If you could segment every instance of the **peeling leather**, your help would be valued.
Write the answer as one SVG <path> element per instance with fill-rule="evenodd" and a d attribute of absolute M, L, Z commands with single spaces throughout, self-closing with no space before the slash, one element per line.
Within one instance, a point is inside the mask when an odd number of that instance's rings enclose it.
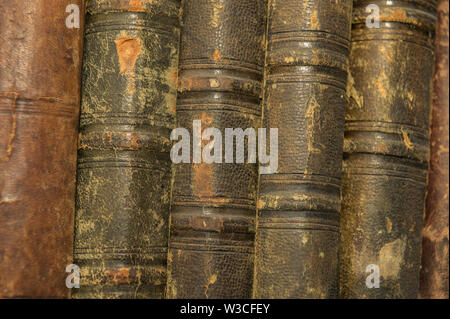
<path fill-rule="evenodd" d="M 219 164 L 193 163 L 175 165 L 175 170 L 168 264 L 168 298 L 251 298 L 252 292 L 254 249 L 255 208 L 257 184 L 257 164 Z M 178 96 L 177 107 L 177 127 L 187 128 L 192 134 L 192 120 L 201 120 L 202 128 L 212 127 L 220 129 L 223 135 L 225 128 L 256 128 L 260 126 L 261 115 L 260 102 L 263 74 L 266 4 L 264 0 L 198 0 L 183 2 L 183 30 L 181 40 Z"/>
<path fill-rule="evenodd" d="M 170 194 L 172 179 L 170 152 L 170 132 L 175 123 L 176 86 L 179 39 L 179 0 L 88 0 L 87 5 L 85 44 L 83 69 L 82 102 L 78 156 L 78 175 L 76 205 L 75 250 L 75 262 L 81 269 L 80 289 L 74 291 L 74 298 L 164 298 L 167 276 L 166 264 L 167 258 Z"/>
<path fill-rule="evenodd" d="M 348 0 L 331 1 L 303 0 L 271 0 L 269 4 L 264 106 L 264 127 L 279 128 L 279 164 L 277 174 L 260 176 L 260 194 L 258 202 L 258 223 L 257 227 L 254 296 L 258 298 L 336 298 L 338 290 L 338 268 L 340 185 L 344 127 L 345 93 L 347 78 L 352 1 Z"/>
<path fill-rule="evenodd" d="M 365 23 L 368 13 L 364 12 L 369 2 L 364 0 L 355 0 L 350 59 L 350 72 L 352 80 L 347 91 L 349 102 L 346 113 L 343 172 L 341 228 L 340 294 L 342 298 L 417 298 L 419 286 L 419 276 L 421 253 L 421 234 L 423 220 L 428 154 L 430 108 L 434 54 L 434 31 L 436 20 L 436 1 L 413 0 L 409 1 L 393 1 L 391 6 L 380 0 L 370 1 L 380 7 L 380 28 L 368 28 Z M 372 263 L 380 267 L 380 288 L 369 289 L 366 285 L 366 267 Z"/>

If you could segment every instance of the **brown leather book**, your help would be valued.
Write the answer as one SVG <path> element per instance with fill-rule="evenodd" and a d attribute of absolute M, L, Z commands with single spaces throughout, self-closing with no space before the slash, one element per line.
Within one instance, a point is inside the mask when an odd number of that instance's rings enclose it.
<path fill-rule="evenodd" d="M 338 257 L 339 235 L 340 185 L 344 129 L 345 95 L 347 76 L 352 5 L 352 0 L 327 1 L 295 0 L 276 1 L 271 0 L 269 4 L 264 107 L 264 128 L 278 128 L 278 171 L 273 174 L 261 175 L 256 243 L 255 290 L 253 295 L 257 298 L 336 298 L 338 291 Z"/>
<path fill-rule="evenodd" d="M 448 185 L 449 175 L 449 0 L 440 0 L 437 7 L 438 21 L 436 35 L 434 89 L 431 130 L 431 146 L 425 216 L 425 225 L 423 231 L 422 254 L 422 263 L 420 287 L 420 298 L 438 298 L 445 299 L 449 298 L 449 256 L 448 252 L 449 244 L 449 189 Z"/>
<path fill-rule="evenodd" d="M 75 264 L 80 267 L 81 275 L 80 288 L 73 291 L 76 298 L 163 298 L 166 286 L 166 269 L 171 180 L 170 133 L 174 125 L 179 37 L 179 19 L 180 1 L 88 0 L 87 7 L 80 127 L 76 207 L 75 242 Z"/>
<path fill-rule="evenodd" d="M 192 143 L 188 144 L 191 153 L 187 161 L 175 164 L 175 169 L 168 265 L 168 298 L 251 298 L 254 252 L 255 205 L 258 173 L 256 163 L 250 163 L 246 154 L 245 163 L 238 163 L 236 154 L 233 154 L 233 161 L 226 162 L 225 158 L 207 164 L 193 147 L 205 147 L 212 142 L 207 138 L 199 142 L 200 132 L 204 137 L 206 128 L 216 128 L 223 137 L 223 144 L 214 139 L 218 146 L 213 152 L 224 151 L 226 129 L 254 129 L 260 126 L 260 99 L 263 74 L 265 21 L 267 5 L 265 0 L 198 0 L 183 2 L 183 30 L 181 38 L 177 114 L 177 127 L 187 129 Z"/>
<path fill-rule="evenodd" d="M 342 233 L 340 279 L 340 292 L 342 298 L 417 298 L 419 287 L 419 274 L 421 255 L 421 234 L 423 219 L 429 144 L 429 122 L 434 56 L 434 32 L 436 20 L 436 1 L 422 0 L 401 1 L 355 0 L 350 61 L 350 77 L 347 91 L 350 101 L 347 107 L 344 148 L 341 229 Z"/>
<path fill-rule="evenodd" d="M 12 1 L 0 0 L 0 239 L 0 298 L 68 298 L 71 290 L 66 287 L 66 267 L 72 263 L 76 159 L 76 143 L 79 109 L 80 72 L 82 49 L 82 20 L 78 16 L 83 9 L 81 0 L 54 1 L 42 0 L 29 1 L 23 0 Z"/>

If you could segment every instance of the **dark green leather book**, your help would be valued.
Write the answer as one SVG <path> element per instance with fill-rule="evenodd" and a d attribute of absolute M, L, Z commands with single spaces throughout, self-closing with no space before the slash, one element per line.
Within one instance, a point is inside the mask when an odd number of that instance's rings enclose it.
<path fill-rule="evenodd" d="M 174 125 L 179 34 L 179 20 L 180 0 L 105 1 L 91 0 L 87 2 L 86 26 L 82 89 L 82 104 L 80 126 L 75 232 L 75 262 L 81 269 L 80 289 L 74 289 L 73 295 L 77 298 L 163 298 L 166 286 L 166 269 L 171 180 L 170 133 Z"/>
<path fill-rule="evenodd" d="M 268 22 L 266 70 L 264 105 L 264 128 L 278 128 L 278 171 L 273 174 L 261 175 L 256 243 L 255 290 L 253 295 L 257 298 L 336 298 L 338 291 L 338 260 L 340 192 L 344 124 L 345 96 L 349 50 L 352 1 L 291 0 L 279 1 L 271 0 L 269 5 Z"/>
<path fill-rule="evenodd" d="M 256 210 L 255 206 L 258 174 L 256 163 L 239 163 L 235 160 L 227 164 L 224 159 L 218 163 L 208 163 L 202 160 L 194 162 L 193 153 L 187 163 L 175 164 L 175 170 L 168 264 L 169 275 L 168 284 L 168 298 L 251 298 L 254 252 L 254 234 Z M 202 134 L 206 128 L 217 128 L 223 136 L 226 128 L 256 128 L 260 126 L 260 96 L 263 77 L 264 41 L 266 10 L 266 0 L 194 0 L 183 2 L 183 30 L 181 38 L 177 115 L 177 128 L 186 128 L 193 138 L 193 121 L 200 121 Z M 202 140 L 202 147 L 210 143 L 206 140 Z M 189 147 L 193 151 L 193 140 Z"/>
<path fill-rule="evenodd" d="M 430 108 L 434 58 L 434 33 L 436 21 L 436 0 L 385 1 L 377 0 L 356 0 L 354 6 L 350 67 L 351 76 L 348 87 L 349 103 L 347 107 L 344 148 L 343 201 L 341 226 L 342 236 L 342 248 L 340 274 L 341 287 L 340 292 L 342 298 L 417 298 L 419 286 L 419 276 L 421 257 L 421 234 L 423 223 L 429 143 Z M 374 21 L 378 12 L 378 23 Z"/>

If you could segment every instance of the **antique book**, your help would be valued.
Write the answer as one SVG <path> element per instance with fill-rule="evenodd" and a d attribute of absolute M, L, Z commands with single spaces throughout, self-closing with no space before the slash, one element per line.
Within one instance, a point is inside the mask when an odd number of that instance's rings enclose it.
<path fill-rule="evenodd" d="M 88 0 L 87 6 L 80 123 L 78 159 L 74 259 L 81 272 L 80 288 L 74 291 L 75 298 L 163 298 L 166 286 L 166 270 L 171 180 L 170 133 L 175 123 L 176 86 L 179 38 L 179 19 L 180 1 Z"/>
<path fill-rule="evenodd" d="M 32 1 L 20 0 L 14 1 L 0 0 L 0 239 L 0 298 L 68 298 L 71 290 L 66 287 L 66 267 L 72 263 L 77 133 L 79 110 L 80 74 L 82 49 L 82 0 L 58 1 L 38 0 Z"/>
<path fill-rule="evenodd" d="M 314 0 L 289 0 L 283 1 L 269 0 L 263 127 L 278 128 L 278 171 L 273 174 L 260 175 L 260 192 L 258 200 L 258 220 L 256 236 L 255 279 L 254 297 L 259 298 L 336 298 L 338 293 L 338 263 L 340 192 L 344 126 L 344 115 L 346 103 L 346 90 L 352 6 L 352 0 L 340 0 L 335 2 Z"/>
<path fill-rule="evenodd" d="M 449 243 L 449 191 L 448 187 L 449 173 L 449 0 L 439 0 L 437 9 L 438 19 L 436 34 L 435 61 L 434 90 L 431 129 L 431 146 L 425 216 L 425 223 L 423 231 L 421 279 L 419 297 L 424 298 L 436 298 L 445 299 L 449 298 L 449 257 L 448 253 Z"/>
<path fill-rule="evenodd" d="M 260 105 L 264 58 L 264 35 L 267 4 L 265 0 L 199 0 L 183 2 L 183 31 L 181 36 L 177 109 L 177 128 L 186 129 L 193 142 L 187 145 L 193 154 L 186 153 L 188 158 L 175 165 L 168 262 L 168 298 L 251 298 L 254 258 L 254 234 L 256 211 L 256 197 L 258 173 L 256 164 L 249 160 L 247 151 L 243 162 L 238 154 L 222 154 L 228 138 L 223 135 L 223 142 L 207 136 L 212 132 L 225 135 L 225 129 L 256 130 L 260 125 L 261 112 Z M 217 156 L 212 163 L 204 156 L 211 143 L 215 145 L 213 154 Z M 230 134 L 233 149 L 240 142 Z M 202 154 L 193 148 L 205 148 Z M 177 143 L 183 140 L 175 136 Z"/>
<path fill-rule="evenodd" d="M 419 273 L 421 258 L 421 233 L 423 225 L 424 205 L 429 144 L 429 127 L 434 55 L 434 32 L 436 20 L 436 1 L 415 0 L 407 1 L 355 0 L 354 7 L 349 76 L 347 93 L 350 99 L 346 112 L 342 193 L 340 291 L 342 298 L 417 298 L 419 286 Z"/>

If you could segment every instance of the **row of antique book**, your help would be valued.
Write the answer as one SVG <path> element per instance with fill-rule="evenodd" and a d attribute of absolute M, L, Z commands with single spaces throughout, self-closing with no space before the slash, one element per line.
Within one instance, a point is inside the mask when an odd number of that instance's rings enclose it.
<path fill-rule="evenodd" d="M 448 298 L 448 0 L 86 0 L 0 0 L 0 298 L 85 298 L 418 298 Z M 222 138 L 233 146 L 251 146 L 258 128 L 277 128 L 266 135 L 275 169 L 259 174 L 257 162 L 246 152 L 221 161 L 222 143 L 218 136 L 233 128 L 236 138 Z M 173 161 L 185 148 L 172 148 L 188 132 L 187 148 L 199 146 L 204 154 L 184 154 L 181 161 Z"/>

